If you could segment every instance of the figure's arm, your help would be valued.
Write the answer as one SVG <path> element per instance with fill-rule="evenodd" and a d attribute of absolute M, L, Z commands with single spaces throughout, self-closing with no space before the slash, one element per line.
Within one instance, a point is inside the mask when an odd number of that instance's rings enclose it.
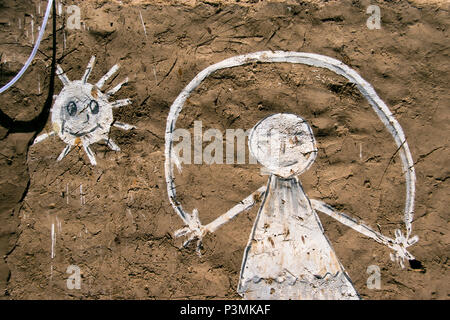
<path fill-rule="evenodd" d="M 215 232 L 216 230 L 239 214 L 248 210 L 252 208 L 261 198 L 266 190 L 266 186 L 263 186 L 254 192 L 246 198 L 229 210 L 224 214 L 216 219 L 212 222 L 205 226 L 208 232 Z"/>
<path fill-rule="evenodd" d="M 184 242 L 183 246 L 187 246 L 192 240 L 197 239 L 197 253 L 200 253 L 202 239 L 208 232 L 212 233 L 239 214 L 250 209 L 260 200 L 266 189 L 266 186 L 263 186 L 247 197 L 224 214 L 205 226 L 202 225 L 199 219 L 197 209 L 194 209 L 192 214 L 186 214 L 188 225 L 181 229 L 175 231 L 175 237 L 180 237 L 189 234 L 188 239 Z"/>
<path fill-rule="evenodd" d="M 403 268 L 404 266 L 403 259 L 413 260 L 415 259 L 413 255 L 407 251 L 407 247 L 411 246 L 418 241 L 417 235 L 409 239 L 405 238 L 400 230 L 395 230 L 396 239 L 389 238 L 374 230 L 362 223 L 350 217 L 343 213 L 337 211 L 332 207 L 321 201 L 315 200 L 311 200 L 312 207 L 316 210 L 326 214 L 345 225 L 378 242 L 387 246 L 395 251 L 394 255 L 391 254 L 391 260 L 397 260 Z"/>

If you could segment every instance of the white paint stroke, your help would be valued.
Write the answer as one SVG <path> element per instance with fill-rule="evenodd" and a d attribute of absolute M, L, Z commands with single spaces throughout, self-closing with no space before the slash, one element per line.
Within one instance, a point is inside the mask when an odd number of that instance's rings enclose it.
<path fill-rule="evenodd" d="M 113 96 L 116 93 L 122 88 L 122 86 L 128 83 L 129 79 L 128 77 L 123 80 L 123 81 L 113 88 L 109 90 L 106 94 L 109 97 Z M 127 99 L 130 102 L 127 104 L 131 103 L 131 100 Z"/>
<path fill-rule="evenodd" d="M 127 215 L 130 219 L 132 224 L 133 224 L 135 223 L 134 218 L 132 214 L 130 209 L 128 207 L 126 210 Z"/>
<path fill-rule="evenodd" d="M 229 210 L 223 215 L 216 219 L 212 222 L 205 226 L 208 232 L 214 232 L 223 225 L 233 219 L 237 215 L 250 209 L 259 201 L 260 201 L 262 196 L 263 196 L 267 186 L 263 186 L 250 195 L 244 199 L 238 204 Z"/>
<path fill-rule="evenodd" d="M 63 11 L 63 6 L 61 2 L 58 2 L 57 7 L 57 11 L 59 16 L 61 16 Z"/>
<path fill-rule="evenodd" d="M 34 37 L 34 17 L 35 16 L 31 15 L 31 23 L 30 21 L 31 25 L 31 44 L 34 45 L 35 38 Z"/>
<path fill-rule="evenodd" d="M 68 86 L 71 82 L 60 65 L 57 65 L 57 75 L 63 84 L 64 86 Z"/>
<path fill-rule="evenodd" d="M 119 128 L 123 130 L 129 130 L 134 129 L 137 127 L 129 124 L 119 122 L 115 121 L 117 122 L 114 122 L 113 126 Z"/>
<path fill-rule="evenodd" d="M 359 155 L 361 161 L 362 159 L 362 143 L 359 144 L 360 149 L 359 150 Z"/>
<path fill-rule="evenodd" d="M 87 66 L 84 74 L 82 78 L 82 82 L 85 84 L 86 84 L 93 69 L 95 62 L 96 59 L 95 56 L 92 56 Z"/>
<path fill-rule="evenodd" d="M 67 47 L 66 34 L 65 29 L 63 32 L 63 51 L 65 51 Z"/>
<path fill-rule="evenodd" d="M 66 145 L 66 146 L 61 153 L 57 159 L 57 161 L 61 161 L 70 151 L 72 147 L 70 146 L 72 145 Z"/>
<path fill-rule="evenodd" d="M 189 225 L 189 217 L 177 200 L 176 189 L 173 172 L 173 133 L 175 129 L 176 122 L 185 102 L 190 95 L 202 82 L 207 77 L 218 70 L 240 66 L 256 62 L 271 63 L 288 63 L 303 64 L 327 69 L 347 78 L 352 83 L 354 83 L 361 93 L 368 101 L 375 112 L 391 134 L 398 147 L 406 182 L 406 201 L 404 211 L 404 220 L 406 228 L 406 239 L 410 236 L 412 229 L 411 223 L 412 223 L 414 211 L 415 183 L 416 177 L 412 158 L 406 138 L 400 125 L 384 102 L 380 99 L 371 85 L 366 81 L 355 71 L 340 61 L 330 57 L 311 53 L 276 51 L 261 51 L 232 57 L 210 66 L 199 73 L 181 92 L 171 106 L 167 120 L 165 138 L 165 171 L 167 190 L 171 205 L 186 225 Z"/>
<path fill-rule="evenodd" d="M 184 242 L 183 246 L 187 246 L 193 239 L 200 235 L 204 235 L 208 232 L 213 233 L 223 225 L 231 220 L 236 216 L 241 213 L 250 209 L 257 203 L 266 190 L 266 186 L 263 186 L 253 193 L 229 210 L 224 214 L 205 226 L 202 225 L 199 219 L 197 209 L 194 209 L 192 215 L 188 213 L 192 218 L 188 221 L 192 222 L 188 226 L 178 230 L 175 233 L 175 237 L 181 237 L 186 235 L 190 233 L 190 236 L 187 241 Z"/>
<path fill-rule="evenodd" d="M 400 257 L 404 259 L 411 260 L 415 259 L 413 255 L 405 249 L 419 240 L 417 236 L 411 238 L 412 242 L 408 243 L 405 241 L 403 244 L 400 233 L 396 235 L 396 239 L 392 239 L 383 235 L 367 226 L 362 222 L 356 220 L 341 212 L 336 211 L 335 209 L 323 202 L 318 200 L 311 200 L 311 204 L 314 209 L 321 212 L 326 214 L 331 217 L 345 225 L 362 234 L 374 240 L 379 243 L 383 244 L 394 250 Z"/>
<path fill-rule="evenodd" d="M 83 187 L 81 183 L 80 185 L 80 204 L 83 205 L 85 204 L 85 195 L 83 191 Z"/>
<path fill-rule="evenodd" d="M 156 83 L 158 83 L 156 72 L 156 69 L 154 65 L 153 68 L 153 72 Z"/>
<path fill-rule="evenodd" d="M 56 215 L 56 220 L 57 230 L 60 234 L 62 231 L 62 227 L 61 222 Z"/>
<path fill-rule="evenodd" d="M 109 148 L 114 151 L 121 151 L 120 147 L 113 141 L 110 138 L 106 141 Z"/>
<path fill-rule="evenodd" d="M 139 10 L 140 19 L 142 24 L 145 35 L 146 39 L 147 37 L 147 33 L 144 21 L 142 15 L 141 11 Z"/>
<path fill-rule="evenodd" d="M 56 224 L 52 223 L 51 228 L 51 258 L 52 260 L 55 256 L 54 250 L 55 248 L 56 242 L 55 225 Z"/>
<path fill-rule="evenodd" d="M 33 143 L 34 144 L 35 144 L 39 143 L 52 136 L 56 134 L 54 133 L 56 132 L 52 131 L 51 132 L 43 134 L 40 135 L 36 137 Z"/>
<path fill-rule="evenodd" d="M 121 99 L 123 100 L 118 100 L 112 103 L 112 107 L 115 108 L 117 108 L 129 105 L 133 102 L 129 99 Z"/>
<path fill-rule="evenodd" d="M 116 64 L 97 82 L 96 87 L 99 87 L 97 88 L 101 89 L 109 78 L 119 70 L 120 66 L 117 64 Z"/>

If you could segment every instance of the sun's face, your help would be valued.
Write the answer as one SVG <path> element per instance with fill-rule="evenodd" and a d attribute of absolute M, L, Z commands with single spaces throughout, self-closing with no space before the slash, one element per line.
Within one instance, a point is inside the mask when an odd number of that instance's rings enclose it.
<path fill-rule="evenodd" d="M 117 92 L 124 84 L 128 82 L 128 78 L 104 94 L 101 90 L 107 80 L 120 68 L 117 64 L 94 85 L 87 82 L 95 61 L 95 57 L 92 57 L 89 63 L 82 80 L 70 81 L 60 66 L 58 66 L 58 76 L 64 85 L 63 89 L 57 97 L 51 110 L 52 116 L 52 125 L 53 131 L 47 134 L 44 134 L 36 138 L 35 143 L 42 141 L 53 134 L 57 134 L 67 145 L 58 158 L 58 161 L 62 160 L 70 151 L 74 146 L 83 147 L 90 160 L 91 164 L 96 165 L 96 161 L 95 156 L 89 146 L 94 143 L 105 141 L 109 148 L 115 151 L 120 151 L 120 149 L 109 137 L 111 126 L 115 126 L 124 130 L 131 130 L 134 126 L 114 121 L 113 116 L 113 108 L 118 108 L 132 103 L 129 99 L 119 100 L 110 103 L 109 98 Z"/>
<path fill-rule="evenodd" d="M 63 89 L 55 102 L 52 112 L 52 121 L 54 129 L 62 140 L 68 144 L 76 145 L 81 142 L 91 144 L 107 139 L 111 124 L 113 123 L 113 115 L 112 108 L 106 96 L 94 86 L 87 83 L 85 84 L 80 81 L 74 81 Z"/>

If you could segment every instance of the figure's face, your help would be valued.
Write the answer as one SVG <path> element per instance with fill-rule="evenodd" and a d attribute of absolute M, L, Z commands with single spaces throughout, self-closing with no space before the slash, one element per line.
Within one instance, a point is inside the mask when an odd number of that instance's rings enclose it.
<path fill-rule="evenodd" d="M 300 174 L 308 168 L 313 162 L 317 154 L 314 137 L 311 129 L 307 122 L 302 118 L 292 114 L 276 114 L 264 119 L 255 125 L 251 132 L 249 139 L 249 147 L 252 154 L 256 159 L 272 173 L 285 178 Z"/>
<path fill-rule="evenodd" d="M 52 112 L 52 118 L 53 124 L 61 139 L 70 144 L 76 144 L 81 141 L 82 143 L 86 140 L 91 144 L 105 138 L 113 121 L 112 112 L 111 108 L 108 108 L 105 95 L 89 83 L 84 84 L 79 81 L 74 81 L 63 89 L 55 102 Z"/>

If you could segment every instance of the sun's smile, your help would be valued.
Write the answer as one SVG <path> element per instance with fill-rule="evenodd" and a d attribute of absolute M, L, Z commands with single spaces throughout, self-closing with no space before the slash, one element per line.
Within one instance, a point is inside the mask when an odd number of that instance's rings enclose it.
<path fill-rule="evenodd" d="M 76 137 L 81 137 L 93 132 L 99 128 L 102 128 L 100 124 L 97 124 L 95 127 L 87 131 L 79 132 L 74 132 L 69 129 L 68 128 L 67 132 Z M 62 129 L 64 132 L 64 125 L 63 123 L 63 129 Z"/>

